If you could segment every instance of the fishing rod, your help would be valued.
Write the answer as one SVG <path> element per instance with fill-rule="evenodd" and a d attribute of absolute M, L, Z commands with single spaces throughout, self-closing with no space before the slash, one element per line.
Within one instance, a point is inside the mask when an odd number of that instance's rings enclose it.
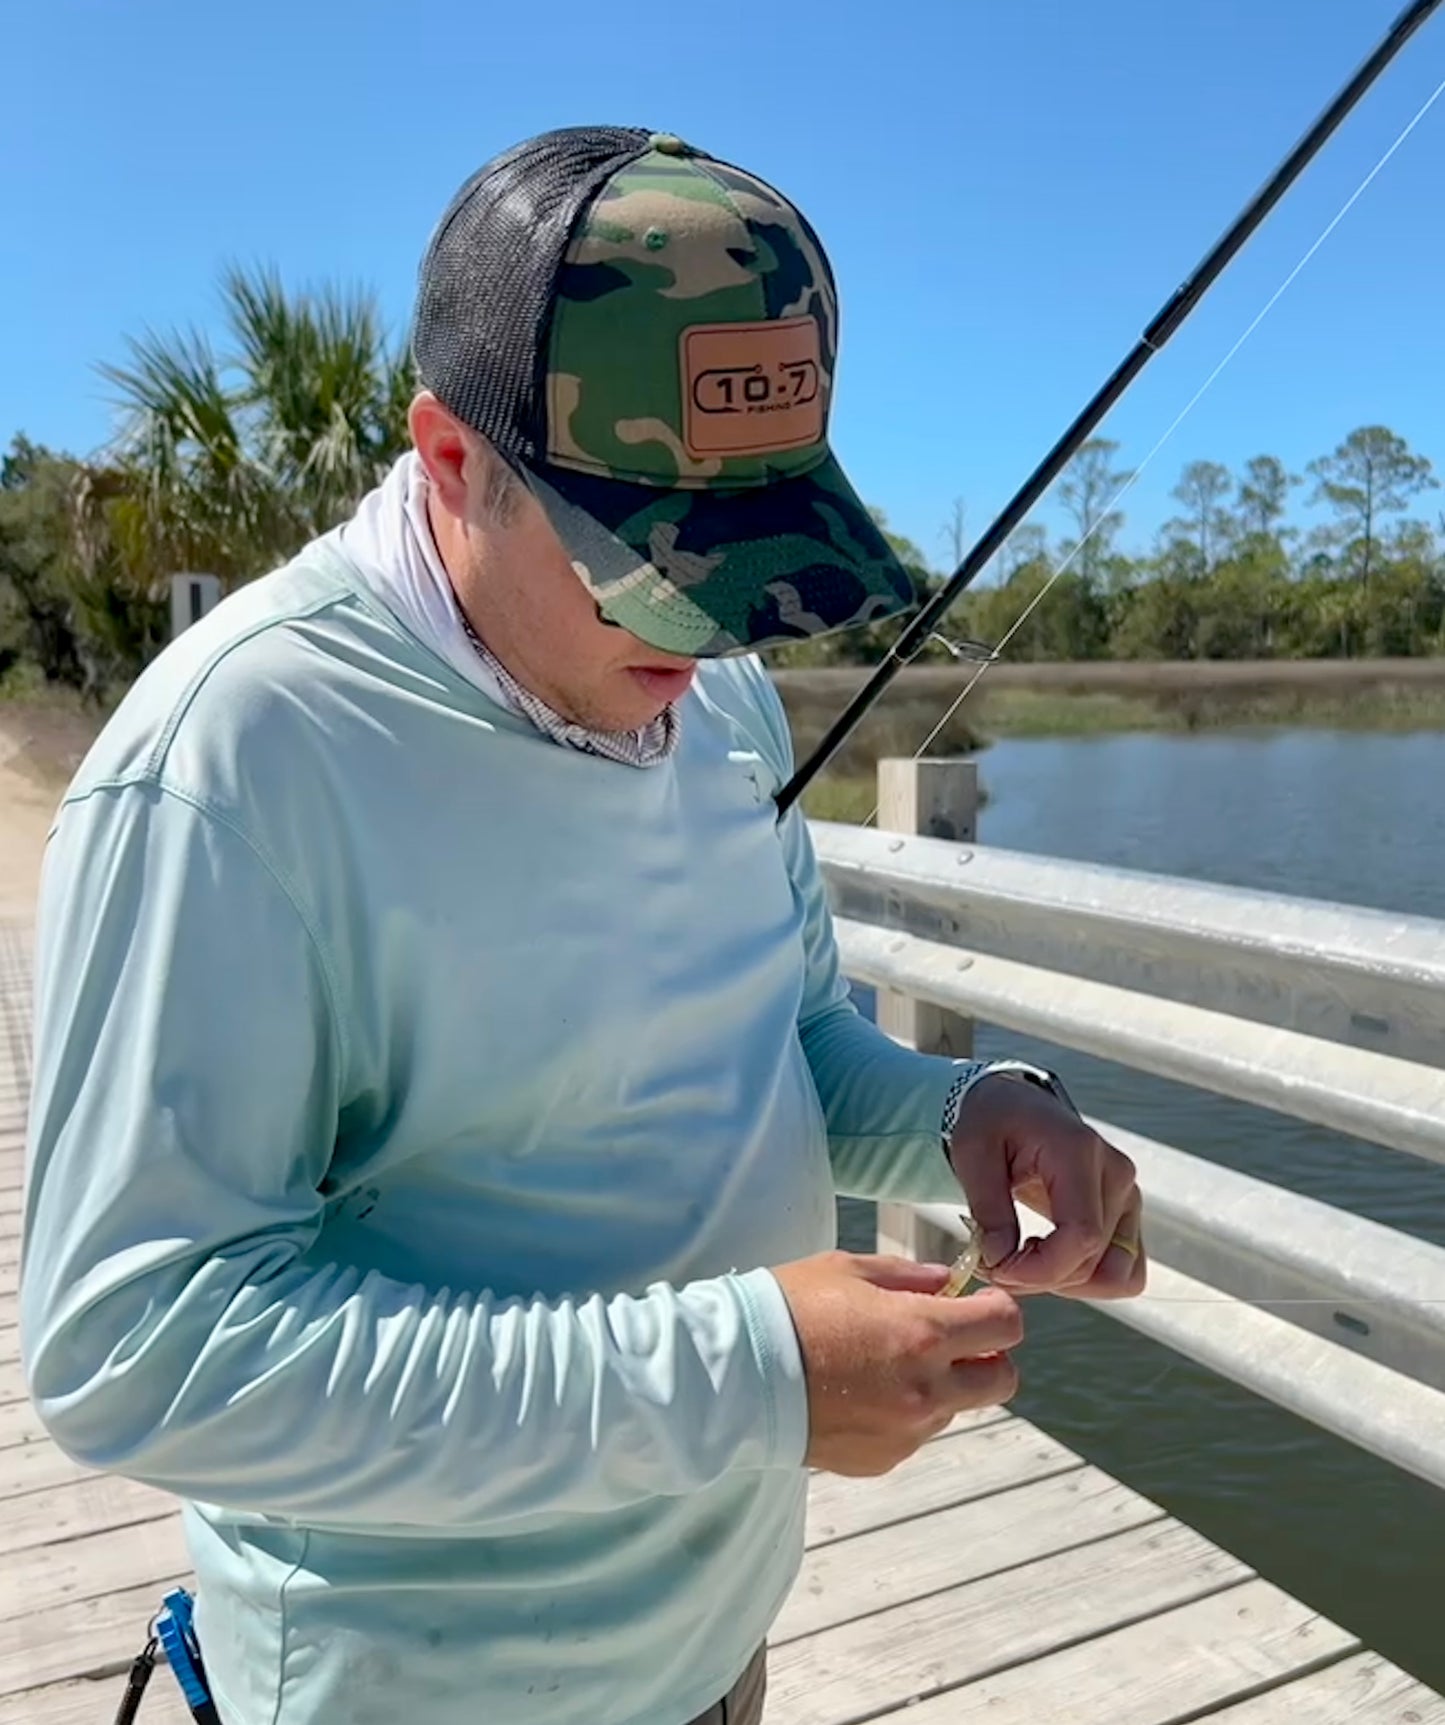
<path fill-rule="evenodd" d="M 940 620 L 989 562 L 1148 363 L 1177 332 L 1213 284 L 1380 75 L 1443 1 L 1415 0 L 1397 18 L 1383 38 L 1193 272 L 1162 307 L 1130 351 L 1045 456 L 942 587 L 914 617 L 880 664 L 775 799 L 780 819 L 835 754 L 894 679 L 932 637 Z M 971 645 L 960 652 L 988 663 L 995 654 Z"/>

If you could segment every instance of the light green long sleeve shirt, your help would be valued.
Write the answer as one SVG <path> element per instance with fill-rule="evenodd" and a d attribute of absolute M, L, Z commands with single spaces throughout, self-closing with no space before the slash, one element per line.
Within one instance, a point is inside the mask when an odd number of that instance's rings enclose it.
<path fill-rule="evenodd" d="M 71 1455 L 183 1497 L 199 1588 L 198 1630 L 225 1724 L 680 1725 L 724 1694 L 766 1633 L 801 1559 L 808 1409 L 798 1344 L 772 1267 L 834 1244 L 834 1192 L 933 1201 L 958 1197 L 938 1136 L 955 1065 L 900 1049 L 850 1005 L 804 820 L 776 821 L 771 796 L 791 768 L 786 719 L 762 668 L 748 659 L 702 666 L 673 758 L 644 772 L 558 747 L 484 695 L 402 627 L 326 540 L 189 629 L 139 680 L 66 795 L 45 863 L 38 941 L 36 1047 L 22 1297 L 23 1353 L 38 1411 Z"/>

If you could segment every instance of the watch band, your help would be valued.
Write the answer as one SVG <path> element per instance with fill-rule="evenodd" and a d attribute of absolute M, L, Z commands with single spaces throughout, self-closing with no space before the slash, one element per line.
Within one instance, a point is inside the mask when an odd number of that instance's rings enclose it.
<path fill-rule="evenodd" d="M 945 1100 L 941 1124 L 941 1141 L 946 1158 L 951 1155 L 952 1141 L 964 1100 L 974 1085 L 984 1078 L 997 1075 L 1032 1083 L 1048 1091 L 1077 1115 L 1079 1111 L 1056 1074 L 1029 1062 L 1015 1059 L 992 1061 L 962 1061 L 958 1063 L 960 1070 Z"/>

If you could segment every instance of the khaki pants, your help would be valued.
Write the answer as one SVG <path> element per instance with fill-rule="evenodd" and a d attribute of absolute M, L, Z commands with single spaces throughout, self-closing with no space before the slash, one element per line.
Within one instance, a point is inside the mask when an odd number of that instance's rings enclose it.
<path fill-rule="evenodd" d="M 693 1721 L 693 1725 L 761 1725 L 766 1687 L 766 1648 L 760 1649 L 728 1695 Z"/>

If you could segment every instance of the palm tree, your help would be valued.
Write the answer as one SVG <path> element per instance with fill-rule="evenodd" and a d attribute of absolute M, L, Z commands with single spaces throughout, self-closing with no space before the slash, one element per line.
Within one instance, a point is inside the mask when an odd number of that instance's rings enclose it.
<path fill-rule="evenodd" d="M 262 572 L 344 517 L 406 447 L 406 413 L 414 381 L 407 353 L 389 346 L 372 297 L 331 287 L 288 295 L 274 271 L 231 267 L 221 281 L 230 344 L 220 354 L 204 334 L 193 332 L 131 339 L 129 365 L 100 368 L 117 392 L 122 426 L 106 465 L 107 511 L 124 563 L 144 566 L 152 583 L 180 570 L 214 572 L 229 586 Z"/>
<path fill-rule="evenodd" d="M 262 467 L 274 479 L 307 535 L 324 531 L 344 517 L 396 459 L 407 440 L 406 412 L 414 390 L 409 357 L 387 349 L 375 303 L 363 293 L 332 290 L 288 299 L 274 273 L 247 274 L 233 268 L 225 278 L 225 292 L 245 383 L 240 403 Z"/>

